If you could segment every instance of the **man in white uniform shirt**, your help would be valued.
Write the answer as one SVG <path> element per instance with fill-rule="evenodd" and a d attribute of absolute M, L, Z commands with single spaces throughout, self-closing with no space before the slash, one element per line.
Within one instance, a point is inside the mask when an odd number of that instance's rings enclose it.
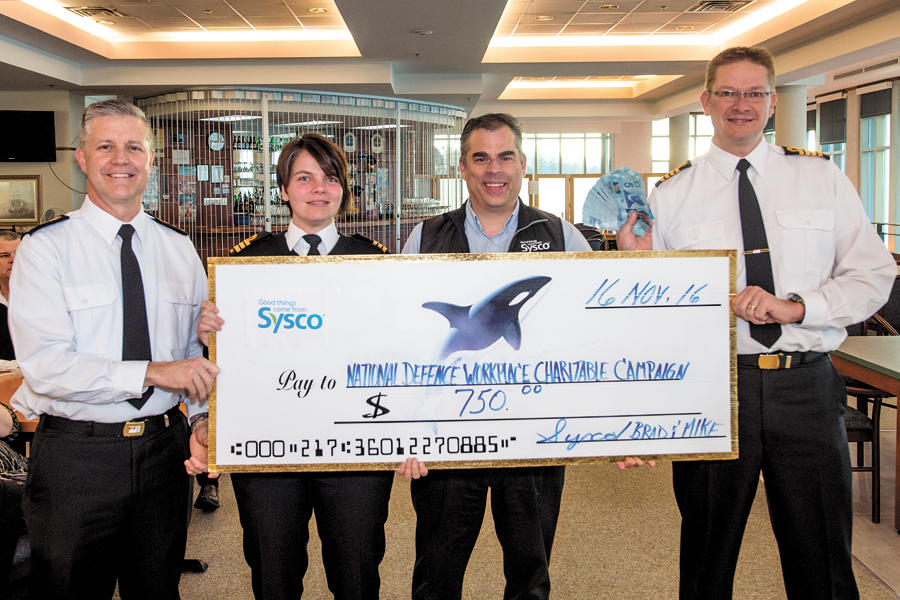
<path fill-rule="evenodd" d="M 141 201 L 153 160 L 150 126 L 140 108 L 114 99 L 86 108 L 76 158 L 87 176 L 88 193 L 80 209 L 34 229 L 20 244 L 11 284 L 10 324 L 24 381 L 11 403 L 29 418 L 41 418 L 34 439 L 23 507 L 30 535 L 36 597 L 45 598 L 111 598 L 117 581 L 121 598 L 176 599 L 185 545 L 189 476 L 207 470 L 206 398 L 219 368 L 204 358 L 195 330 L 207 289 L 206 273 L 190 241 L 184 233 L 143 213 Z M 144 330 L 145 358 L 124 357 L 139 331 Z M 178 406 L 183 400 L 193 424 L 193 435 Z M 144 307 L 135 312 L 135 298 Z"/>
<path fill-rule="evenodd" d="M 776 104 L 774 61 L 765 49 L 738 47 L 725 50 L 709 63 L 701 103 L 715 126 L 710 152 L 681 166 L 659 182 L 650 200 L 655 219 L 651 245 L 654 250 L 738 249 L 737 294 L 732 303 L 737 318 L 739 460 L 675 462 L 672 481 L 682 517 L 680 598 L 731 598 L 735 568 L 746 523 L 762 471 L 773 530 L 779 546 L 786 592 L 789 598 L 850 599 L 859 597 L 851 566 L 852 489 L 848 447 L 843 422 L 846 392 L 827 355 L 847 337 L 844 327 L 867 319 L 886 301 L 896 274 L 895 264 L 864 213 L 858 195 L 846 177 L 825 155 L 765 144 L 762 131 Z M 633 214 L 617 236 L 620 249 L 650 249 L 650 240 L 638 240 L 630 230 L 637 217 Z"/>

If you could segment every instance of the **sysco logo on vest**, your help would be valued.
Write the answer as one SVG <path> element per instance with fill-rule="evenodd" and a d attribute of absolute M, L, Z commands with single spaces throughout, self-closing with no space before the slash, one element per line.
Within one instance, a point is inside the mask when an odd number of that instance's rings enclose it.
<path fill-rule="evenodd" d="M 530 241 L 520 241 L 521 251 L 526 252 L 544 251 L 550 249 L 550 242 L 541 242 L 537 240 L 532 240 Z"/>

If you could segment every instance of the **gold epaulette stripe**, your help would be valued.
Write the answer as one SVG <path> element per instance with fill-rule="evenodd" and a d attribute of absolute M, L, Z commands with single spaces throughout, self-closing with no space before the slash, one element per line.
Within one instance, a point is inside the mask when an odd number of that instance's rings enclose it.
<path fill-rule="evenodd" d="M 240 252 L 247 247 L 256 239 L 259 234 L 255 234 L 252 236 L 244 240 L 235 246 L 231 249 L 230 253 L 235 254 Z"/>
<path fill-rule="evenodd" d="M 812 156 L 830 159 L 829 156 L 821 152 L 814 151 L 810 151 L 805 149 L 790 147 L 783 146 L 784 151 L 785 149 L 785 154 L 789 155 Z"/>
<path fill-rule="evenodd" d="M 654 187 L 658 187 L 660 184 L 683 170 L 692 166 L 690 162 L 691 161 L 687 161 L 681 165 L 668 173 L 662 177 L 656 182 Z"/>

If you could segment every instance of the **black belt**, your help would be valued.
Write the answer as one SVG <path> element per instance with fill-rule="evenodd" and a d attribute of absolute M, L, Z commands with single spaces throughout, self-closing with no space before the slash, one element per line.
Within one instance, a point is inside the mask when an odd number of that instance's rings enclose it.
<path fill-rule="evenodd" d="M 114 423 L 107 423 L 73 420 L 62 417 L 47 415 L 41 415 L 40 424 L 43 430 L 78 434 L 90 436 L 136 437 L 157 432 L 166 428 L 175 423 L 177 418 L 181 418 L 181 411 L 177 405 L 164 414 L 133 421 Z"/>
<path fill-rule="evenodd" d="M 779 353 L 767 354 L 737 355 L 737 362 L 739 366 L 756 368 L 765 370 L 778 369 L 789 369 L 803 363 L 809 363 L 828 355 L 828 353 L 811 351 L 809 352 Z"/>

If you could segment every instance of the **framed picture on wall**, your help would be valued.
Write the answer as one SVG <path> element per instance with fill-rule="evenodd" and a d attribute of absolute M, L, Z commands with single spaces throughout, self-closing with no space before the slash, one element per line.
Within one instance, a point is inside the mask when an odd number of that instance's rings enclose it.
<path fill-rule="evenodd" d="M 30 224 L 37 224 L 40 220 L 42 203 L 41 198 L 41 175 L 9 175 L 0 177 L 0 224 L 17 223 Z"/>

